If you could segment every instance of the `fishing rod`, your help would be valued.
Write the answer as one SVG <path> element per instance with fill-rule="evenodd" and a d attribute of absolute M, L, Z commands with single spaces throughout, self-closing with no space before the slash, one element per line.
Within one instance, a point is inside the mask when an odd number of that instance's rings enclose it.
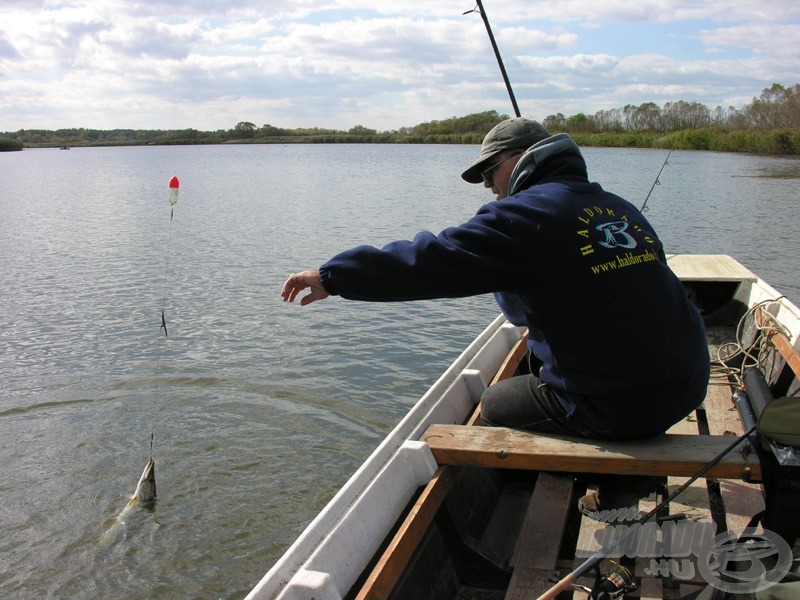
<path fill-rule="evenodd" d="M 503 78 L 513 107 L 516 117 L 520 117 L 521 115 L 515 96 L 496 42 L 487 16 L 481 0 L 477 0 L 477 7 L 471 10 L 464 12 L 463 15 L 470 14 L 474 12 L 479 12 L 483 20 Z"/>
<path fill-rule="evenodd" d="M 635 586 L 629 572 L 623 567 L 602 579 L 599 573 L 599 566 L 602 561 L 609 557 L 612 552 L 626 541 L 637 529 L 629 528 L 626 534 L 617 539 L 607 548 L 602 549 L 596 552 L 577 568 L 557 582 L 550 590 L 539 596 L 537 600 L 554 600 L 557 595 L 573 586 L 578 578 L 591 571 L 597 571 L 595 589 L 590 590 L 590 599 L 603 600 L 617 598 L 634 588 L 628 586 Z M 650 520 L 693 483 L 717 464 L 738 445 L 749 438 L 756 431 L 756 425 L 752 425 L 746 432 L 739 437 L 700 470 L 637 522 L 643 524 Z"/>
<path fill-rule="evenodd" d="M 646 206 L 650 196 L 656 186 L 656 185 L 660 185 L 660 177 L 665 167 L 669 164 L 668 161 L 671 154 L 674 149 L 674 144 L 668 153 L 652 185 L 640 210 L 643 213 L 649 210 Z"/>
<path fill-rule="evenodd" d="M 506 87 L 516 116 L 520 118 L 521 114 L 512 87 L 495 39 L 485 10 L 483 6 L 482 0 L 476 0 L 477 4 L 473 9 L 462 13 L 464 16 L 478 11 L 483 20 Z M 656 185 L 660 185 L 660 177 L 663 170 L 668 164 L 668 160 L 674 148 L 673 146 L 667 155 L 652 185 L 640 210 L 643 214 L 649 210 L 646 205 Z"/>

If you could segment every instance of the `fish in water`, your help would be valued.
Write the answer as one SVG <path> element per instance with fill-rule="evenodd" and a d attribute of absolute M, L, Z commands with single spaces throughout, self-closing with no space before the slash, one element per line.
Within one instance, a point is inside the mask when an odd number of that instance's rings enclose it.
<path fill-rule="evenodd" d="M 154 504 L 156 497 L 155 464 L 152 457 L 147 464 L 137 484 L 136 490 L 127 506 L 140 502 L 144 505 L 150 507 Z"/>
<path fill-rule="evenodd" d="M 134 493 L 126 505 L 117 517 L 112 525 L 106 532 L 101 539 L 101 543 L 106 543 L 115 537 L 118 531 L 126 524 L 126 520 L 138 504 L 146 508 L 152 508 L 155 503 L 156 497 L 155 464 L 152 457 L 147 464 L 138 482 Z"/>

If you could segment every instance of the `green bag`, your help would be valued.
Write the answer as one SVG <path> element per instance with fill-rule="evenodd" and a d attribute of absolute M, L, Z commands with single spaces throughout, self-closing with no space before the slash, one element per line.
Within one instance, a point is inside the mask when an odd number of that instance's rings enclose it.
<path fill-rule="evenodd" d="M 769 440 L 786 445 L 800 447 L 800 398 L 794 397 L 777 398 L 766 404 L 758 420 L 757 429 L 765 449 L 769 449 Z"/>
<path fill-rule="evenodd" d="M 761 522 L 765 529 L 769 529 L 780 535 L 788 543 L 800 538 L 800 513 L 797 509 L 800 504 L 800 398 L 777 398 L 767 403 L 763 408 L 757 424 L 758 437 L 760 441 L 756 448 L 761 466 L 765 498 L 765 509 L 761 516 Z"/>

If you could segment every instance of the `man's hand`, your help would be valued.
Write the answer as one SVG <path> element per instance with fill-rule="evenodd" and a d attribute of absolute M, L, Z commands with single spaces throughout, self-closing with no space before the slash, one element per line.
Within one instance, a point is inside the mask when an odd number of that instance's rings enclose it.
<path fill-rule="evenodd" d="M 310 270 L 295 274 L 291 274 L 284 284 L 281 291 L 281 295 L 284 301 L 293 302 L 300 291 L 306 288 L 310 288 L 310 293 L 301 298 L 300 304 L 303 306 L 307 305 L 317 300 L 321 300 L 330 296 L 324 288 L 321 282 L 319 271 L 314 270 Z"/>

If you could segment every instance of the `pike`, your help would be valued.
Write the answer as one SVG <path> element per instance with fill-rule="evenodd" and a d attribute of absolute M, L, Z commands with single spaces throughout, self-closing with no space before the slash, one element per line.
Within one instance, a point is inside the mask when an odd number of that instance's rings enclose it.
<path fill-rule="evenodd" d="M 135 509 L 139 505 L 149 509 L 155 505 L 156 495 L 155 464 L 152 457 L 148 462 L 137 484 L 135 491 L 126 505 L 100 540 L 101 544 L 107 543 L 114 537 L 121 526 L 125 525 L 129 516 Z"/>

